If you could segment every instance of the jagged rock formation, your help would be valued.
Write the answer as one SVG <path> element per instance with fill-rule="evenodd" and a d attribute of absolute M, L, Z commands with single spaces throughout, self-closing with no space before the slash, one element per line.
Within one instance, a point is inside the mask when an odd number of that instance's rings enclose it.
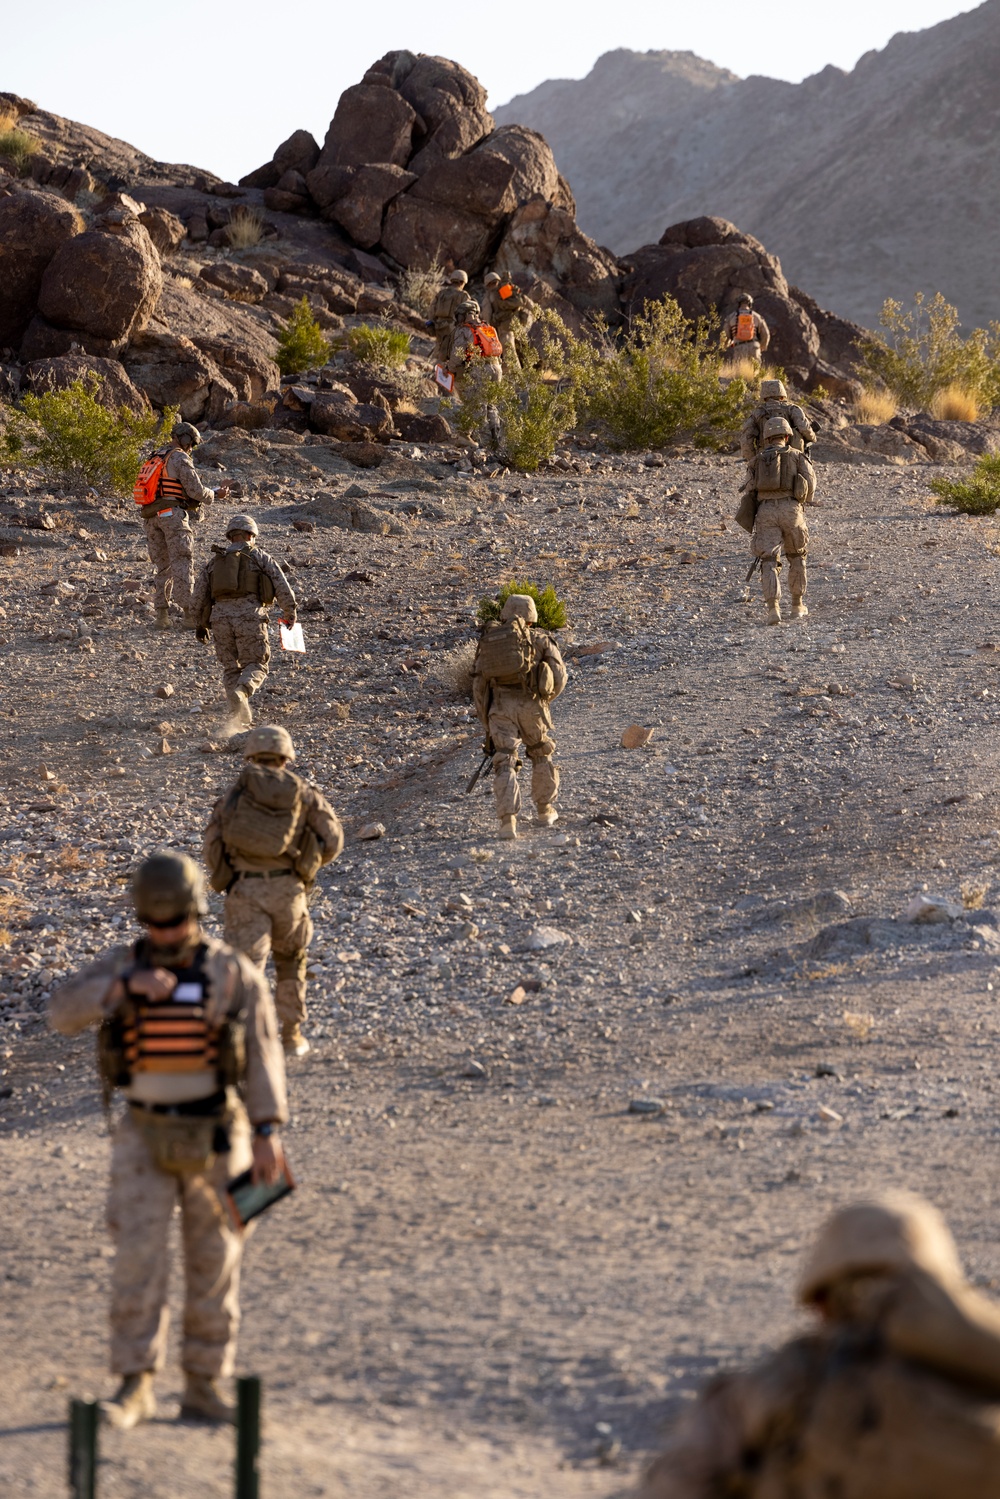
<path fill-rule="evenodd" d="M 916 289 L 940 290 L 957 305 L 967 326 L 985 326 L 1000 314 L 996 285 L 993 207 L 1000 195 L 1000 161 L 995 146 L 1000 127 L 1000 0 L 988 3 L 922 32 L 898 35 L 881 51 L 866 54 L 849 75 L 831 66 L 798 85 L 760 77 L 741 79 L 688 53 L 615 51 L 602 57 L 583 81 L 550 81 L 494 112 L 499 123 L 522 123 L 543 132 L 576 193 L 582 229 L 619 253 L 657 237 L 664 224 L 710 213 L 735 222 L 778 254 L 792 279 L 850 317 L 872 327 L 886 295 L 908 300 Z"/>

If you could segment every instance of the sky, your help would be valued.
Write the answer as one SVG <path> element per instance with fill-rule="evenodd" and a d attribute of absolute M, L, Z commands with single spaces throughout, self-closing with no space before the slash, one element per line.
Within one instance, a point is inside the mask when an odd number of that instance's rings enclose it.
<path fill-rule="evenodd" d="M 43 29 L 30 5 L 9 6 L 3 22 L 0 89 L 33 98 L 40 107 L 120 137 L 158 160 L 191 163 L 233 181 L 264 162 L 295 128 L 308 128 L 321 143 L 341 93 L 387 50 L 405 49 L 451 57 L 473 72 L 486 87 L 494 108 L 550 78 L 582 78 L 601 54 L 616 48 L 691 51 L 741 76 L 757 73 L 796 82 L 831 63 L 849 70 L 864 52 L 883 47 L 897 31 L 917 31 L 977 7 L 952 0 L 838 0 L 832 5 L 773 0 L 755 10 L 743 0 L 662 0 L 658 3 L 608 5 L 602 0 L 505 0 L 491 7 L 375 0 L 370 13 L 365 5 L 337 0 L 287 11 L 273 0 L 238 0 L 232 5 L 205 4 L 205 0 L 175 0 L 167 7 L 122 0 L 45 0 Z"/>

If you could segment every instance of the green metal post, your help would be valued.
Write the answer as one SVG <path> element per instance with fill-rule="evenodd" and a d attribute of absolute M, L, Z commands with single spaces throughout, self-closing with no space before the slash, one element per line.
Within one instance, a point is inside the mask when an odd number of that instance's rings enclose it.
<path fill-rule="evenodd" d="M 70 1424 L 69 1488 L 72 1499 L 96 1499 L 96 1473 L 98 1413 L 98 1403 L 72 1399 L 70 1406 Z"/>
<path fill-rule="evenodd" d="M 259 1481 L 261 1382 L 257 1376 L 237 1379 L 237 1438 L 235 1499 L 259 1499 L 260 1492 Z"/>

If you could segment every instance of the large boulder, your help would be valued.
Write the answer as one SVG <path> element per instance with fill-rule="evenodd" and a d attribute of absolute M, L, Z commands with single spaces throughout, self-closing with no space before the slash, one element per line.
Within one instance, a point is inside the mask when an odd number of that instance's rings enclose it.
<path fill-rule="evenodd" d="M 362 83 L 349 88 L 342 94 L 316 166 L 361 166 L 373 162 L 386 162 L 405 168 L 412 152 L 413 134 L 419 118 L 411 105 L 391 87 Z"/>
<path fill-rule="evenodd" d="M 493 131 L 494 122 L 486 107 L 486 91 L 474 76 L 456 63 L 444 58 L 402 52 L 388 53 L 365 77 L 385 76 L 412 107 L 419 118 L 416 153 L 409 164 L 412 170 L 420 174 L 442 159 L 463 154 Z"/>
<path fill-rule="evenodd" d="M 601 313 L 615 323 L 620 317 L 619 293 L 620 271 L 616 259 L 592 241 L 578 228 L 572 213 L 539 197 L 520 206 L 510 218 L 496 255 L 495 266 L 502 274 L 545 283 L 581 313 Z"/>
<path fill-rule="evenodd" d="M 164 286 L 159 256 L 147 231 L 134 210 L 143 207 L 123 198 L 121 208 L 112 208 L 98 219 L 94 228 L 63 242 L 44 272 L 38 298 L 38 314 L 53 326 L 74 332 L 85 350 L 103 353 L 109 348 L 118 351 L 148 324 Z"/>
<path fill-rule="evenodd" d="M 383 404 L 358 403 L 353 396 L 341 391 L 317 391 L 309 409 L 309 422 L 315 431 L 342 441 L 389 441 L 394 434 L 392 417 Z"/>
<path fill-rule="evenodd" d="M 800 306 L 816 327 L 819 338 L 819 360 L 846 379 L 853 375 L 861 350 L 871 339 L 870 332 L 860 325 L 824 309 L 810 296 L 794 286 L 789 286 L 789 295 Z"/>
<path fill-rule="evenodd" d="M 290 169 L 299 172 L 304 178 L 315 166 L 320 154 L 320 147 L 310 132 L 303 129 L 295 130 L 277 149 L 271 161 L 240 179 L 240 186 L 249 188 L 266 189 L 276 187 L 283 174 Z"/>
<path fill-rule="evenodd" d="M 165 208 L 156 206 L 145 208 L 139 217 L 158 252 L 162 256 L 173 254 L 180 246 L 186 234 L 186 226 L 179 217 Z"/>
<path fill-rule="evenodd" d="M 44 191 L 19 189 L 0 199 L 0 347 L 17 348 L 34 314 L 45 270 L 61 246 L 82 232 L 84 225 L 82 217 L 72 205 L 56 194 Z"/>
<path fill-rule="evenodd" d="M 197 421 L 205 415 L 209 405 L 213 383 L 220 375 L 215 363 L 198 349 L 190 339 L 164 331 L 148 330 L 138 335 L 125 351 L 122 361 L 128 377 L 156 408 L 177 407 L 183 420 Z"/>
<path fill-rule="evenodd" d="M 460 266 L 474 276 L 487 263 L 497 232 L 496 220 L 461 211 L 446 204 L 425 200 L 413 200 L 410 194 L 404 194 L 389 205 L 382 237 L 383 248 L 396 260 L 407 267 L 429 267 L 435 260 Z"/>
<path fill-rule="evenodd" d="M 207 284 L 217 287 L 228 297 L 236 301 L 252 304 L 260 302 L 269 290 L 268 280 L 252 267 L 234 262 L 218 261 L 203 267 L 198 277 Z"/>
<path fill-rule="evenodd" d="M 128 409 L 139 414 L 149 411 L 149 401 L 136 387 L 119 361 L 82 355 L 68 355 L 62 357 L 38 360 L 27 365 L 22 373 L 21 388 L 37 395 L 47 391 L 65 390 L 77 380 L 94 381 L 97 400 L 110 410 Z"/>
<path fill-rule="evenodd" d="M 344 192 L 325 209 L 324 217 L 332 219 L 347 231 L 354 243 L 363 249 L 373 248 L 381 238 L 385 210 L 390 203 L 417 180 L 414 174 L 390 163 L 379 163 L 356 168 L 334 168 L 347 176 Z"/>

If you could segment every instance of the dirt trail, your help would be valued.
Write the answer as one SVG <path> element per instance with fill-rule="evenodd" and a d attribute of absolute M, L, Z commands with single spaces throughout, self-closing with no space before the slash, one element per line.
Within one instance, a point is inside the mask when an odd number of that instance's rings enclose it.
<path fill-rule="evenodd" d="M 453 486 L 464 519 L 419 524 L 402 538 L 290 532 L 280 504 L 258 509 L 269 545 L 324 608 L 305 617 L 311 653 L 301 668 L 277 661 L 266 711 L 295 731 L 303 764 L 345 812 L 349 832 L 379 816 L 387 836 L 350 847 L 326 875 L 314 913 L 312 1057 L 293 1069 L 289 1150 L 304 1185 L 262 1224 L 247 1252 L 240 1368 L 266 1378 L 265 1494 L 601 1497 L 627 1494 L 670 1412 L 719 1366 L 754 1355 L 797 1325 L 791 1292 L 799 1252 L 824 1210 L 868 1186 L 901 1183 L 927 1193 L 949 1216 L 976 1284 L 1000 1282 L 993 1214 L 997 1174 L 994 1065 L 1000 969 L 996 748 L 996 526 L 937 514 L 921 482 L 899 468 L 825 469 L 813 525 L 808 622 L 766 630 L 760 603 L 737 603 L 748 547 L 729 522 L 738 464 L 696 459 L 578 476 Z M 107 1250 L 102 1225 L 107 1148 L 93 1080 L 90 1043 L 49 1038 L 36 1018 L 50 983 L 127 921 L 124 883 L 135 856 L 163 836 L 195 846 L 212 797 L 238 763 L 220 747 L 215 662 L 181 634 L 158 641 L 118 580 L 144 577 L 138 534 L 95 506 L 79 539 L 79 504 L 52 500 L 63 549 L 28 548 L 9 568 L 0 765 L 10 804 L 0 835 L 0 891 L 8 933 L 0 1112 L 6 1178 L 0 1343 L 5 1361 L 0 1486 L 11 1497 L 62 1492 L 67 1394 L 104 1391 Z M 467 635 L 471 603 L 510 571 L 553 578 L 570 601 L 572 643 L 615 640 L 618 648 L 578 658 L 554 717 L 565 779 L 560 823 L 499 845 L 489 795 L 461 793 L 477 758 L 478 730 L 426 669 L 436 654 Z M 105 1437 L 101 1499 L 227 1495 L 230 1437 L 175 1426 L 177 1368 L 162 1376 L 162 1420 L 130 1437 Z M 980 907 L 934 927 L 895 920 L 922 886 Z M 92 650 L 47 635 L 92 596 L 103 602 Z M 631 721 L 656 729 L 645 750 L 617 747 Z M 75 577 L 73 602 L 44 605 L 40 588 Z M 662 1114 L 629 1114 L 630 1099 L 661 1098 Z M 528 951 L 540 926 L 566 939 Z"/>

